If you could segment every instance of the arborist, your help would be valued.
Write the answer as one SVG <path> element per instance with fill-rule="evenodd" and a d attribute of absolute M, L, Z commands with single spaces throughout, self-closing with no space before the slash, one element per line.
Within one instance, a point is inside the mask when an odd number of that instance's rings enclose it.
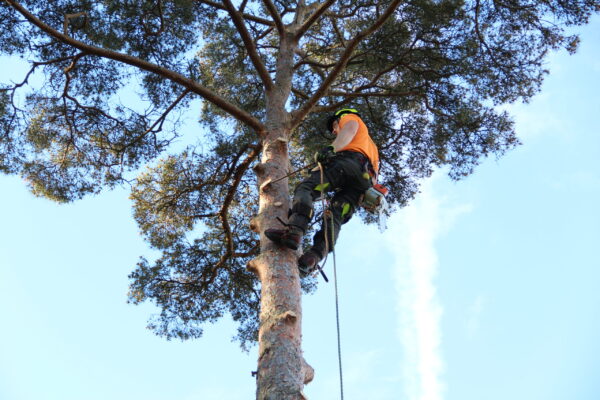
<path fill-rule="evenodd" d="M 321 166 L 312 170 L 311 175 L 295 188 L 291 212 L 286 226 L 281 229 L 267 229 L 264 234 L 275 243 L 293 250 L 297 250 L 313 216 L 313 202 L 327 192 L 334 192 L 327 213 L 331 216 L 327 224 L 321 223 L 320 230 L 313 236 L 313 245 L 297 260 L 301 278 L 316 270 L 317 265 L 324 257 L 327 251 L 332 251 L 340 231 L 341 225 L 348 222 L 358 207 L 365 192 L 376 183 L 379 166 L 379 156 L 377 147 L 369 135 L 368 129 L 356 109 L 346 108 L 336 112 L 327 119 L 327 129 L 336 136 L 332 144 L 315 153 L 315 161 Z"/>

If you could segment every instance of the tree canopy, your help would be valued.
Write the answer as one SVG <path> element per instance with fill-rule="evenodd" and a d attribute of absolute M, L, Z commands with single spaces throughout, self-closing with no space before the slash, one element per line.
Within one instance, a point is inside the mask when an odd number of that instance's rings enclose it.
<path fill-rule="evenodd" d="M 131 276 L 131 302 L 154 301 L 162 311 L 149 325 L 161 336 L 184 338 L 201 336 L 203 325 L 229 313 L 240 324 L 237 337 L 244 347 L 257 340 L 260 282 L 245 266 L 261 249 L 250 219 L 259 212 L 256 172 L 272 131 L 284 128 L 279 138 L 291 154 L 292 168 L 305 164 L 317 148 L 332 140 L 324 131 L 324 119 L 334 110 L 349 106 L 358 108 L 381 152 L 381 180 L 390 190 L 389 202 L 397 208 L 406 205 L 418 192 L 419 182 L 439 167 L 447 167 L 452 180 L 468 176 L 486 155 L 499 156 L 519 144 L 510 116 L 497 106 L 529 99 L 539 91 L 546 72 L 544 60 L 549 51 L 563 48 L 574 53 L 579 40 L 568 28 L 586 23 L 598 6 L 596 1 L 522 0 L 344 0 L 334 1 L 222 0 L 69 0 L 25 1 L 3 0 L 0 4 L 0 54 L 24 58 L 30 66 L 15 83 L 0 77 L 0 171 L 23 176 L 34 194 L 65 203 L 130 181 L 134 216 L 150 246 L 163 252 L 158 260 L 141 259 Z M 200 123 L 204 128 L 196 141 L 179 153 L 168 153 L 180 127 L 178 116 L 196 102 L 201 99 Z M 119 101 L 123 91 L 136 92 L 143 107 L 134 107 Z"/>

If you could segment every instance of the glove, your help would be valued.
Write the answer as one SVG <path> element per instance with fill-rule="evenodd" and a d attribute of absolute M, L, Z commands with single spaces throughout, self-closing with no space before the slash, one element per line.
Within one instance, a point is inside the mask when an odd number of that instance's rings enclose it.
<path fill-rule="evenodd" d="M 323 148 L 316 153 L 315 154 L 314 159 L 317 163 L 321 163 L 323 164 L 328 162 L 335 154 L 334 147 L 331 145 L 328 146 Z"/>

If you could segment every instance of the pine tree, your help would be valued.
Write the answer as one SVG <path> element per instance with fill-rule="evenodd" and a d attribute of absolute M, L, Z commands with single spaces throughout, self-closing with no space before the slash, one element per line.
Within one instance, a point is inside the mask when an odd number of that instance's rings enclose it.
<path fill-rule="evenodd" d="M 595 1 L 519 0 L 327 0 L 322 2 L 265 0 L 48 0 L 3 0 L 0 7 L 0 54 L 27 58 L 30 68 L 18 83 L 4 82 L 0 88 L 0 172 L 23 175 L 34 194 L 65 203 L 127 182 L 131 183 L 135 218 L 150 246 L 163 253 L 156 261 L 141 259 L 131 275 L 130 299 L 134 304 L 153 300 L 162 312 L 148 325 L 160 336 L 185 339 L 200 337 L 203 325 L 229 313 L 238 324 L 237 338 L 244 350 L 258 341 L 257 399 L 298 399 L 314 374 L 301 352 L 301 290 L 314 290 L 315 280 L 299 281 L 294 252 L 276 247 L 261 233 L 288 215 L 290 179 L 270 183 L 309 161 L 315 150 L 332 140 L 324 133 L 323 120 L 334 110 L 349 106 L 359 109 L 381 151 L 382 181 L 392 191 L 387 200 L 396 208 L 406 205 L 417 194 L 419 181 L 444 166 L 453 180 L 467 176 L 486 155 L 500 156 L 519 144 L 510 116 L 496 106 L 529 99 L 539 91 L 545 74 L 544 59 L 550 50 L 576 51 L 579 38 L 566 30 L 585 23 L 599 8 Z M 196 103 L 200 99 L 203 134 L 178 154 L 167 153 L 179 130 L 177 116 Z M 137 110 L 118 101 L 123 91 L 138 93 L 144 110 Z"/>

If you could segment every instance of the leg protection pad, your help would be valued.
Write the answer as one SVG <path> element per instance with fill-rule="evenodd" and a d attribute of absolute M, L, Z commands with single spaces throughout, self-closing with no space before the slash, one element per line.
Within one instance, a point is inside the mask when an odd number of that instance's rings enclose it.
<path fill-rule="evenodd" d="M 292 206 L 291 213 L 288 220 L 288 224 L 298 227 L 304 232 L 305 232 L 312 218 L 313 210 L 310 204 L 305 203 L 302 198 L 295 198 Z"/>

